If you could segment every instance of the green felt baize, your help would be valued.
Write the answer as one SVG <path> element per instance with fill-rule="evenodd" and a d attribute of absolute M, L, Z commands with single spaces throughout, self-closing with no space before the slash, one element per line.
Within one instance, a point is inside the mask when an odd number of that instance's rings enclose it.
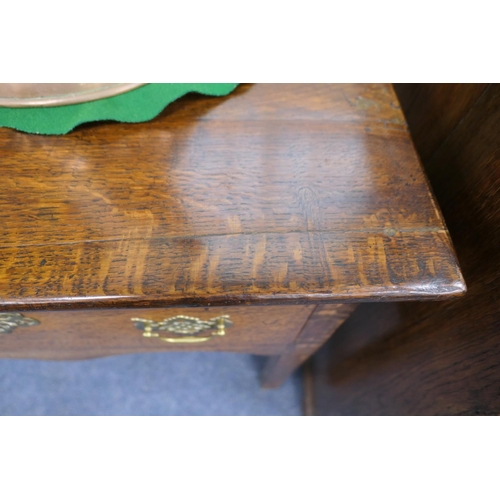
<path fill-rule="evenodd" d="M 30 133 L 57 135 L 66 134 L 79 124 L 103 120 L 110 120 L 131 123 L 143 122 L 153 119 L 170 103 L 188 93 L 194 92 L 212 96 L 221 96 L 229 94 L 239 84 L 229 83 L 152 83 L 120 95 L 91 102 L 54 107 L 12 108 L 0 107 L 0 127 L 7 127 Z"/>

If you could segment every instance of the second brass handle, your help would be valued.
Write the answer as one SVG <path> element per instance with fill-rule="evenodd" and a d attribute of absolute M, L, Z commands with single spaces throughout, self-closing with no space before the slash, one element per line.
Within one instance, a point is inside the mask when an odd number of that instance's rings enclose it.
<path fill-rule="evenodd" d="M 143 330 L 143 337 L 150 338 L 156 338 L 165 342 L 174 343 L 196 343 L 205 342 L 217 336 L 224 336 L 226 333 L 225 328 L 232 325 L 228 315 L 221 316 L 207 320 L 203 320 L 193 317 L 180 315 L 157 322 L 152 320 L 139 318 L 131 318 L 135 323 L 136 328 Z M 179 337 L 168 337 L 160 335 L 162 331 L 167 331 L 179 335 Z M 215 330 L 208 336 L 198 336 L 197 334 L 207 330 Z"/>

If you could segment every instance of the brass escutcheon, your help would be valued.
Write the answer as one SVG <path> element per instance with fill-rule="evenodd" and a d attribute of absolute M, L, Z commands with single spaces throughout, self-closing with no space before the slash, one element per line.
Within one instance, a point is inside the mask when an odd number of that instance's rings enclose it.
<path fill-rule="evenodd" d="M 20 327 L 24 327 L 38 325 L 40 322 L 37 320 L 23 316 L 23 314 L 19 313 L 0 313 L 0 333 L 8 334 L 13 332 L 15 328 Z"/>
<path fill-rule="evenodd" d="M 225 336 L 225 328 L 232 325 L 228 315 L 221 316 L 207 320 L 202 320 L 198 318 L 188 316 L 178 315 L 158 322 L 149 319 L 137 318 L 132 318 L 136 328 L 143 330 L 143 337 L 150 338 L 157 338 L 160 340 L 171 343 L 197 343 L 207 341 L 216 336 Z M 172 337 L 162 336 L 159 332 L 169 332 L 180 336 L 178 337 Z M 208 330 L 213 330 L 210 335 L 198 336 L 198 334 Z"/>

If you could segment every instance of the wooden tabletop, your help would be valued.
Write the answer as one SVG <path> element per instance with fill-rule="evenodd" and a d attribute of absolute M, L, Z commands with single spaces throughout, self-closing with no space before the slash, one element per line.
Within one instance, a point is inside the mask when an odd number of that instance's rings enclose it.
<path fill-rule="evenodd" d="M 189 96 L 169 106 L 156 120 L 141 124 L 104 123 L 85 125 L 65 136 L 36 136 L 0 128 L 0 173 L 2 180 L 0 203 L 0 310 L 51 308 L 248 304 L 310 303 L 348 301 L 435 299 L 462 294 L 465 288 L 445 225 L 427 184 L 391 85 L 245 84 L 225 98 Z"/>

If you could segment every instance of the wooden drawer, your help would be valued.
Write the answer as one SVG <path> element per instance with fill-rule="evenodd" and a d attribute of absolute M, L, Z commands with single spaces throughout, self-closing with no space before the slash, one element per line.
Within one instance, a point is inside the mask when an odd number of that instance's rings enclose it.
<path fill-rule="evenodd" d="M 278 355 L 287 345 L 292 344 L 316 306 L 233 306 L 235 307 L 190 308 L 134 309 L 84 310 L 74 311 L 32 311 L 23 313 L 24 316 L 39 321 L 38 325 L 17 327 L 10 333 L 0 334 L 0 357 L 9 357 L 51 359 L 80 359 L 118 354 L 170 350 L 193 350 L 245 352 L 263 355 Z M 225 336 L 214 336 L 205 341 L 196 343 L 170 343 L 154 337 L 145 338 L 131 318 L 141 318 L 158 322 L 180 315 L 195 317 L 205 321 L 223 315 L 229 315 L 232 325 L 227 328 Z M 167 337 L 179 337 L 168 332 L 160 332 Z M 210 330 L 199 335 L 211 335 Z"/>

